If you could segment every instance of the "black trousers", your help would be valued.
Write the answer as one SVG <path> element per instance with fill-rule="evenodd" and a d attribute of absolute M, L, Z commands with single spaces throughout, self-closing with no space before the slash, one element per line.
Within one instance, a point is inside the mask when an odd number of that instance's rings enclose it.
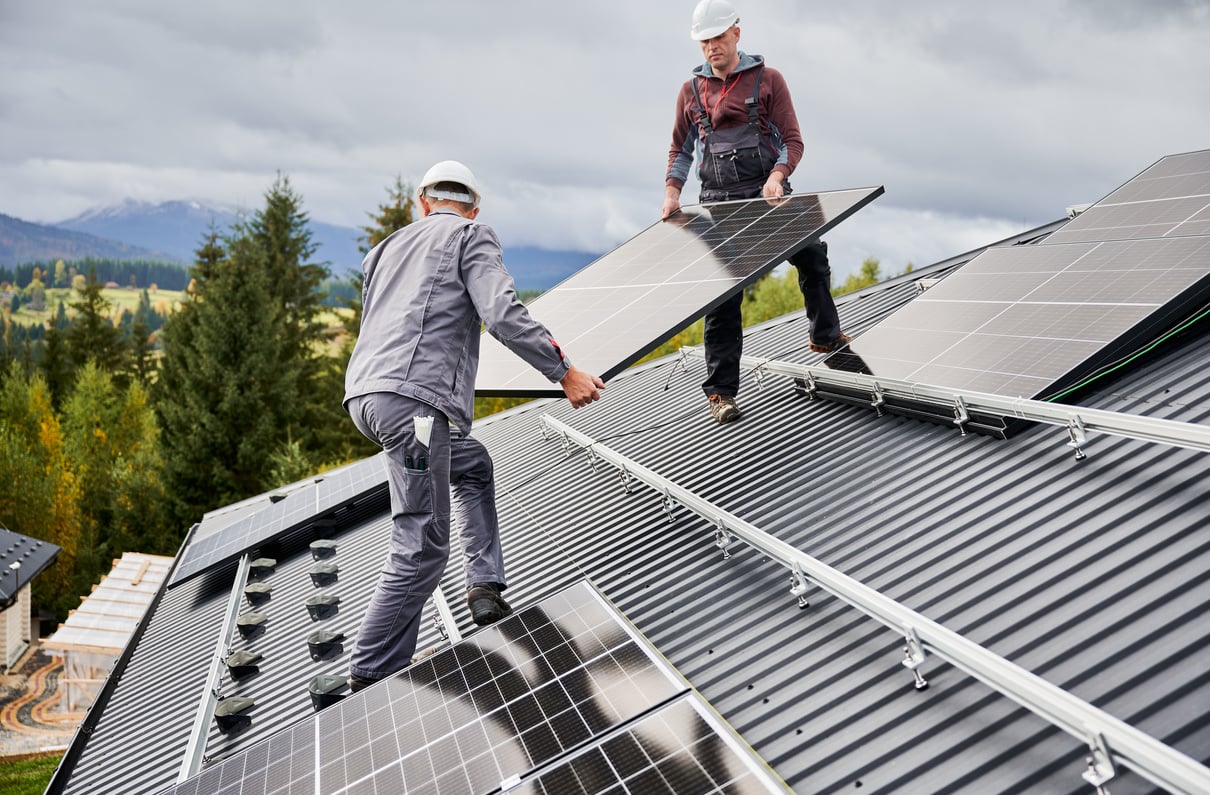
<path fill-rule="evenodd" d="M 708 396 L 712 394 L 734 397 L 738 394 L 743 335 L 742 312 L 742 291 L 705 316 L 704 344 L 708 376 L 702 386 L 703 392 Z M 811 341 L 827 344 L 837 339 L 841 331 L 837 310 L 830 292 L 830 270 L 826 241 L 816 241 L 788 259 L 797 270 L 799 287 L 803 294 Z"/>

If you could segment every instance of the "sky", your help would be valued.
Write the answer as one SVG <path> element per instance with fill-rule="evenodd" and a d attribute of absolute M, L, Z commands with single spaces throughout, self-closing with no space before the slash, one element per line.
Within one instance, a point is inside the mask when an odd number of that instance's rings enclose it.
<path fill-rule="evenodd" d="M 495 227 L 506 245 L 605 252 L 659 220 L 676 92 L 703 57 L 688 34 L 693 0 L 387 2 L 298 0 L 57 0 L 0 0 L 0 213 L 48 224 L 127 199 L 156 202 L 183 198 L 256 209 L 279 172 L 287 177 L 314 220 L 360 227 L 385 199 L 397 175 L 412 185 L 437 160 L 458 159 L 472 167 L 484 190 L 481 220 Z M 1019 0 L 1014 2 L 733 0 L 740 17 L 741 51 L 763 55 L 788 81 L 807 148 L 791 182 L 798 193 L 884 185 L 885 194 L 828 233 L 835 280 L 876 256 L 885 275 L 932 262 L 1063 217 L 1067 207 L 1096 201 L 1166 154 L 1210 148 L 1210 0 Z M 697 200 L 691 183 L 682 201 Z"/>

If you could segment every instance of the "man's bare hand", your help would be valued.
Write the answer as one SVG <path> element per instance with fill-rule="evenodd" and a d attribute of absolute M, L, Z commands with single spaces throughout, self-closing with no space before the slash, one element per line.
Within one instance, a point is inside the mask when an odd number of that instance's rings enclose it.
<path fill-rule="evenodd" d="M 604 382 L 598 377 L 579 369 L 573 365 L 559 382 L 572 406 L 578 408 L 585 406 L 592 402 L 600 399 L 600 391 L 605 388 Z"/>

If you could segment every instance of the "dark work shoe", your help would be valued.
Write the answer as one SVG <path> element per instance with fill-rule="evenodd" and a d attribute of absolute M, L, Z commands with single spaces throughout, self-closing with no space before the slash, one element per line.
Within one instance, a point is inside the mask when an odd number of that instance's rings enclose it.
<path fill-rule="evenodd" d="M 486 626 L 507 617 L 513 612 L 511 606 L 502 598 L 500 586 L 496 583 L 474 583 L 467 593 L 467 600 L 473 620 L 478 626 Z"/>
<path fill-rule="evenodd" d="M 348 682 L 351 692 L 357 692 L 374 684 L 379 680 L 361 677 L 355 674 L 349 674 Z"/>
<path fill-rule="evenodd" d="M 838 338 L 828 343 L 818 343 L 811 341 L 808 346 L 811 351 L 819 353 L 829 353 L 837 350 L 851 341 L 851 337 L 842 332 Z"/>
<path fill-rule="evenodd" d="M 731 422 L 740 418 L 741 414 L 734 397 L 725 396 L 717 394 L 713 394 L 708 397 L 710 413 L 715 420 L 721 424 Z"/>

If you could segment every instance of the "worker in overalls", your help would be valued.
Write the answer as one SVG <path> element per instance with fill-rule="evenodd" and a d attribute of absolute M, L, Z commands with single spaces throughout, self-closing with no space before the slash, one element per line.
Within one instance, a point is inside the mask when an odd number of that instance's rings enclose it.
<path fill-rule="evenodd" d="M 789 177 L 802 157 L 803 143 L 789 90 L 781 73 L 766 65 L 762 56 L 746 54 L 738 49 L 740 34 L 738 13 L 728 0 L 700 0 L 692 16 L 691 37 L 699 42 L 706 62 L 696 67 L 679 92 L 668 162 L 662 218 L 666 219 L 680 208 L 680 195 L 696 155 L 702 203 L 761 197 L 779 198 L 790 193 Z M 742 343 L 742 291 L 705 316 L 704 343 L 708 375 L 702 386 L 713 418 L 722 424 L 740 418 L 737 401 Z M 830 292 L 830 273 L 826 243 L 818 240 L 788 259 L 797 269 L 809 323 L 809 349 L 818 352 L 831 352 L 850 340 L 841 330 L 836 307 Z"/>
<path fill-rule="evenodd" d="M 501 244 L 492 228 L 477 221 L 482 190 L 471 171 L 459 161 L 443 161 L 430 168 L 417 189 L 423 218 L 392 233 L 368 253 L 363 263 L 363 308 L 360 333 L 347 368 L 344 405 L 356 427 L 385 451 L 392 519 L 389 551 L 351 653 L 349 685 L 355 692 L 410 665 L 415 650 L 422 609 L 443 575 L 450 551 L 451 490 L 465 558 L 468 609 L 475 624 L 488 625 L 513 612 L 501 593 L 507 586 L 496 510 L 492 461 L 484 445 L 470 436 L 482 326 L 517 355 L 561 388 L 574 408 L 585 406 L 600 398 L 601 379 L 573 366 L 547 329 L 531 317 L 516 295 L 513 279 L 503 264 Z"/>

